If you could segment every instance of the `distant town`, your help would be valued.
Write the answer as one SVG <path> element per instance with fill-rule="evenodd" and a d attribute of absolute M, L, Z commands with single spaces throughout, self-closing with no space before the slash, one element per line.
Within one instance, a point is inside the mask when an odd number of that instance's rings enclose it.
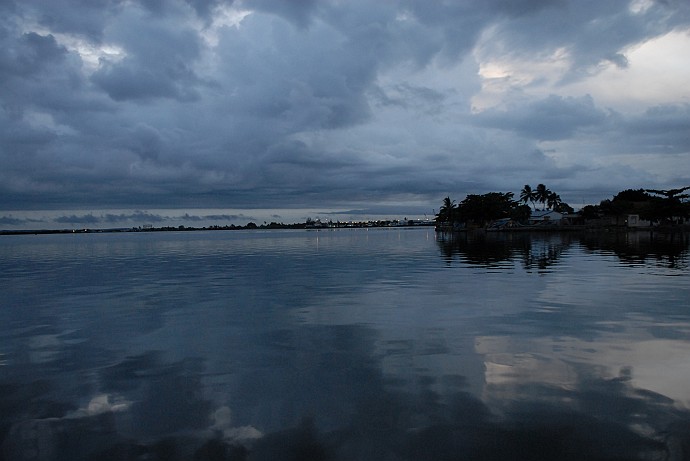
<path fill-rule="evenodd" d="M 322 221 L 318 219 L 308 219 L 304 222 L 287 224 L 280 222 L 257 224 L 251 221 L 245 225 L 214 225 L 202 227 L 184 226 L 185 225 L 156 227 L 150 224 L 134 227 L 109 228 L 101 229 L 84 228 L 25 230 L 0 230 L 0 235 L 49 234 L 94 233 L 135 232 L 195 231 L 250 230 L 264 229 L 268 230 L 285 229 L 310 229 L 314 230 L 327 229 L 350 228 L 410 227 L 425 226 L 436 226 L 436 220 L 409 219 L 404 218 L 397 220 L 336 221 Z"/>

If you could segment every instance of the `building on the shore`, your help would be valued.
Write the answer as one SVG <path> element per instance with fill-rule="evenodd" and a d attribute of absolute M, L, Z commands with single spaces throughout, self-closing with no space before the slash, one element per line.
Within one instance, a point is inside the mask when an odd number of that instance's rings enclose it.
<path fill-rule="evenodd" d="M 623 219 L 621 224 L 626 227 L 636 228 L 643 227 L 648 227 L 652 226 L 651 221 L 642 219 L 641 220 L 638 214 L 629 214 L 618 217 Z"/>
<path fill-rule="evenodd" d="M 530 215 L 529 222 L 530 225 L 555 224 L 560 224 L 563 219 L 564 215 L 562 213 L 552 210 L 533 210 Z"/>
<path fill-rule="evenodd" d="M 606 216 L 596 220 L 601 226 L 611 226 L 629 228 L 640 228 L 655 227 L 655 224 L 648 220 L 643 219 L 642 220 L 638 214 L 634 214 L 622 213 L 624 214 Z M 592 220 L 589 224 L 593 224 Z"/>

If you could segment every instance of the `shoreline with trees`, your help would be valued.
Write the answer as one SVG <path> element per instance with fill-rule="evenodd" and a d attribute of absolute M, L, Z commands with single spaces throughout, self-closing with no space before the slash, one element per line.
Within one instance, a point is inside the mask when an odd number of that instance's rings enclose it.
<path fill-rule="evenodd" d="M 513 192 L 491 192 L 484 194 L 469 194 L 458 204 L 448 196 L 443 199 L 439 212 L 435 215 L 436 229 L 442 232 L 461 232 L 471 230 L 502 231 L 561 231 L 614 229 L 637 230 L 690 231 L 690 194 L 686 193 L 690 186 L 667 190 L 645 189 L 628 189 L 620 192 L 611 199 L 602 200 L 598 205 L 587 205 L 577 212 L 556 193 L 541 183 L 534 188 L 525 184 L 516 200 Z"/>
<path fill-rule="evenodd" d="M 258 230 L 301 229 L 310 230 L 352 228 L 434 226 L 437 231 L 444 232 L 483 231 L 534 231 L 623 230 L 627 231 L 652 230 L 663 232 L 690 232 L 690 186 L 669 190 L 647 189 L 627 189 L 619 192 L 610 199 L 601 200 L 598 205 L 586 205 L 577 212 L 556 193 L 541 183 L 534 188 L 529 185 L 523 186 L 516 200 L 514 192 L 490 192 L 483 194 L 468 194 L 459 204 L 446 195 L 433 220 L 422 219 L 380 220 L 352 222 L 323 222 L 309 218 L 305 222 L 288 224 L 275 222 L 259 224 L 250 221 L 245 225 L 214 225 L 206 227 L 169 226 L 157 227 L 146 225 L 135 227 L 103 229 L 84 228 L 0 230 L 0 235 L 24 235 L 92 233 L 239 230 Z"/>

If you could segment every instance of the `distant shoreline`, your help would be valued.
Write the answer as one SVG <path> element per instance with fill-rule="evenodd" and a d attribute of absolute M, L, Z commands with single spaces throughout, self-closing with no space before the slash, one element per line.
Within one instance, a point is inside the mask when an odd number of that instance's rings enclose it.
<path fill-rule="evenodd" d="M 309 230 L 319 230 L 357 228 L 389 228 L 412 227 L 432 227 L 436 224 L 432 221 L 413 220 L 401 221 L 380 220 L 376 221 L 323 223 L 317 222 L 295 223 L 291 224 L 275 223 L 257 225 L 251 222 L 246 225 L 228 225 L 222 226 L 216 225 L 205 227 L 170 226 L 158 227 L 141 227 L 96 229 L 86 228 L 64 229 L 33 229 L 11 230 L 0 230 L 0 235 L 39 235 L 62 234 L 109 233 L 135 233 L 213 231 L 254 230 L 300 229 Z"/>
<path fill-rule="evenodd" d="M 276 230 L 326 230 L 362 228 L 401 228 L 434 227 L 435 232 L 442 234 L 483 233 L 523 233 L 527 232 L 544 233 L 568 233 L 577 232 L 590 233 L 594 232 L 603 233 L 653 232 L 660 233 L 685 233 L 690 232 L 690 225 L 674 226 L 633 227 L 611 226 L 592 226 L 580 225 L 558 226 L 527 226 L 512 228 L 493 229 L 491 228 L 453 229 L 436 226 L 431 222 L 420 222 L 400 224 L 393 224 L 388 221 L 370 221 L 372 222 L 334 223 L 330 225 L 312 225 L 305 223 L 286 224 L 276 223 L 257 225 L 256 224 L 200 227 L 173 226 L 144 228 L 139 227 L 125 228 L 92 229 L 88 228 L 72 229 L 35 229 L 13 230 L 0 230 L 0 235 L 43 235 L 66 234 L 117 233 L 191 232 L 204 231 Z"/>

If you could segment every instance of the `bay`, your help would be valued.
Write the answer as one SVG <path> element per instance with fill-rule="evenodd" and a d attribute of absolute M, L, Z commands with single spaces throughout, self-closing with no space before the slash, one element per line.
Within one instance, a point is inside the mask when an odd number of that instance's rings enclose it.
<path fill-rule="evenodd" d="M 600 459 L 687 459 L 690 455 L 690 263 L 688 235 L 641 232 L 614 234 L 554 234 L 502 233 L 438 235 L 430 228 L 238 231 L 3 236 L 0 240 L 0 431 L 4 459 Z"/>

